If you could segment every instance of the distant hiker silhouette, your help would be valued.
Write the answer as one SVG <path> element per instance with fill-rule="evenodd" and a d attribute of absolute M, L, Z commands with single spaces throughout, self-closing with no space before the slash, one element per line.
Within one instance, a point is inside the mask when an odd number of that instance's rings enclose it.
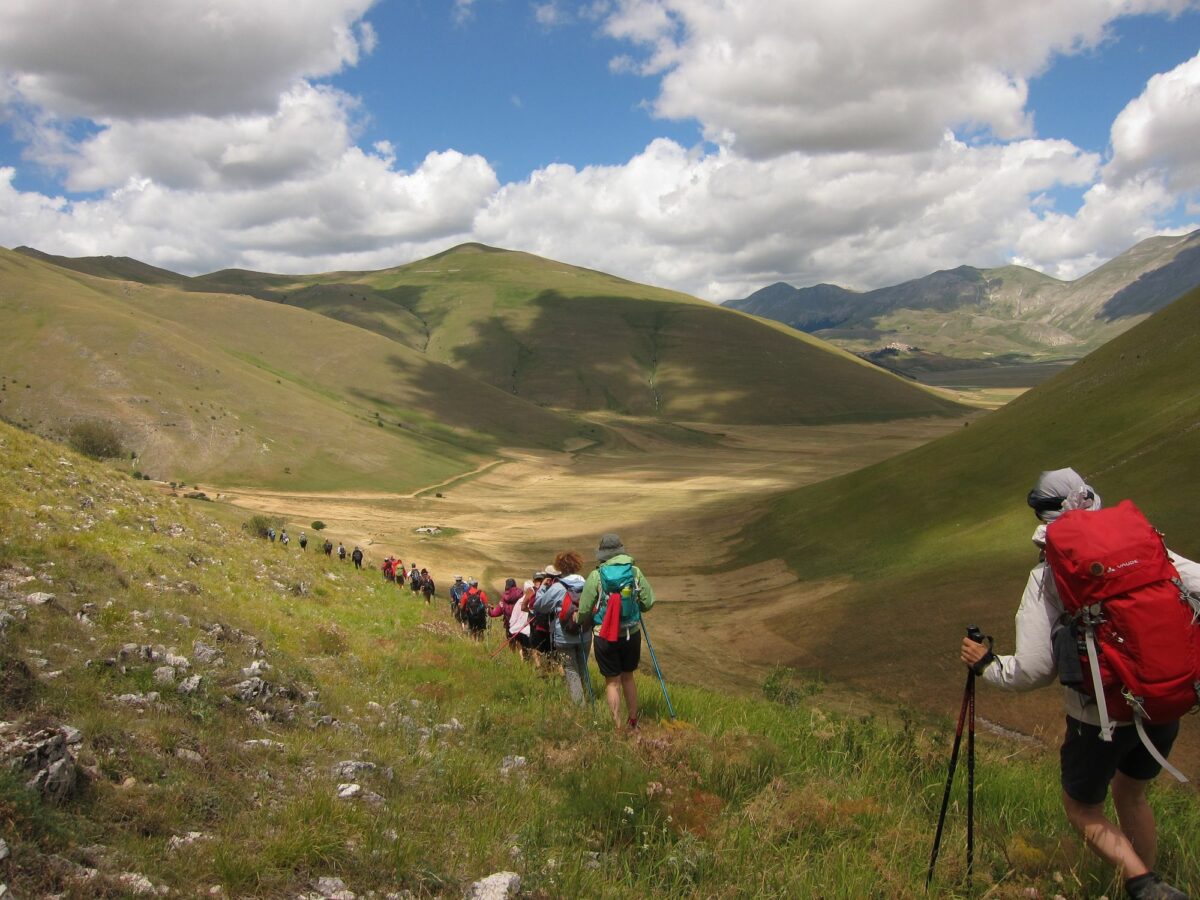
<path fill-rule="evenodd" d="M 302 551 L 306 551 L 308 541 L 305 533 L 301 531 L 298 541 L 300 547 Z"/>
<path fill-rule="evenodd" d="M 352 556 L 352 560 L 356 569 L 361 569 L 364 555 L 362 550 L 356 545 L 351 555 Z"/>
<path fill-rule="evenodd" d="M 338 555 L 340 560 L 345 561 L 347 554 L 344 545 L 339 542 L 338 551 Z"/>
<path fill-rule="evenodd" d="M 331 556 L 333 548 L 333 545 L 331 541 L 327 539 L 323 545 L 323 550 L 326 556 Z"/>

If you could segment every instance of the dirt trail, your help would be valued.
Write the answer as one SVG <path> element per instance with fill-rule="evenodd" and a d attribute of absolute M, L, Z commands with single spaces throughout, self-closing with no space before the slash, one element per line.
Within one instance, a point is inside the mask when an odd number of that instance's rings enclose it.
<path fill-rule="evenodd" d="M 638 434 L 637 448 L 623 451 L 548 452 L 506 449 L 502 463 L 482 466 L 469 477 L 446 482 L 439 499 L 427 487 L 408 496 L 365 491 L 331 494 L 219 488 L 221 499 L 246 509 L 283 515 L 297 531 L 320 518 L 334 539 L 364 547 L 373 566 L 390 553 L 429 569 L 444 589 L 456 574 L 478 577 L 494 590 L 508 576 L 523 578 L 551 560 L 557 549 L 576 548 L 590 565 L 599 534 L 617 531 L 650 578 L 662 605 L 651 626 L 662 662 L 679 676 L 745 687 L 759 684 L 770 660 L 796 658 L 796 648 L 778 634 L 771 621 L 838 587 L 802 585 L 780 560 L 734 571 L 726 569 L 738 530 L 762 512 L 762 501 L 780 492 L 862 467 L 920 444 L 961 425 L 955 421 L 925 420 L 879 424 L 808 427 L 750 427 L 727 433 L 708 428 L 717 445 L 683 448 Z M 414 529 L 428 524 L 442 527 L 442 536 L 416 535 Z"/>

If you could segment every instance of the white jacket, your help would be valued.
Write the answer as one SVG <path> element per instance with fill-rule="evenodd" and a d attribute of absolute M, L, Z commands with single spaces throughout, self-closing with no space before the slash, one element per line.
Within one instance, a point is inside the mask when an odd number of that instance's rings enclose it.
<path fill-rule="evenodd" d="M 1003 690 L 1024 691 L 1048 685 L 1057 680 L 1057 667 L 1053 654 L 1052 631 L 1064 609 L 1048 564 L 1044 560 L 1032 569 L 1016 615 L 1016 652 L 1011 655 L 1000 655 L 981 673 L 985 681 Z M 1064 706 L 1066 714 L 1078 720 L 1094 725 L 1100 725 L 1098 709 L 1094 698 L 1070 688 L 1064 688 Z M 1200 591 L 1200 564 L 1167 551 L 1188 591 Z M 1044 547 L 1044 525 L 1034 534 L 1034 543 Z"/>

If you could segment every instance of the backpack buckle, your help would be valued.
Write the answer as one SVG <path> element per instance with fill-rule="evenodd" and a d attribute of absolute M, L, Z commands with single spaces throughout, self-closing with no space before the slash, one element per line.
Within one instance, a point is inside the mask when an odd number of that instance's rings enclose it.
<path fill-rule="evenodd" d="M 1127 688 L 1122 690 L 1122 696 L 1134 711 L 1135 716 L 1149 721 L 1150 719 L 1144 708 L 1144 698 L 1133 695 Z"/>

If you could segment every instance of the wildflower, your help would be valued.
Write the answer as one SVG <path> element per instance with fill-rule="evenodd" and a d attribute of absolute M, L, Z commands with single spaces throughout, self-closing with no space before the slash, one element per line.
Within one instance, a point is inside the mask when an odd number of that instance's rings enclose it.
<path fill-rule="evenodd" d="M 634 814 L 634 809 L 629 806 L 625 806 L 623 811 L 625 816 L 632 818 Z"/>

